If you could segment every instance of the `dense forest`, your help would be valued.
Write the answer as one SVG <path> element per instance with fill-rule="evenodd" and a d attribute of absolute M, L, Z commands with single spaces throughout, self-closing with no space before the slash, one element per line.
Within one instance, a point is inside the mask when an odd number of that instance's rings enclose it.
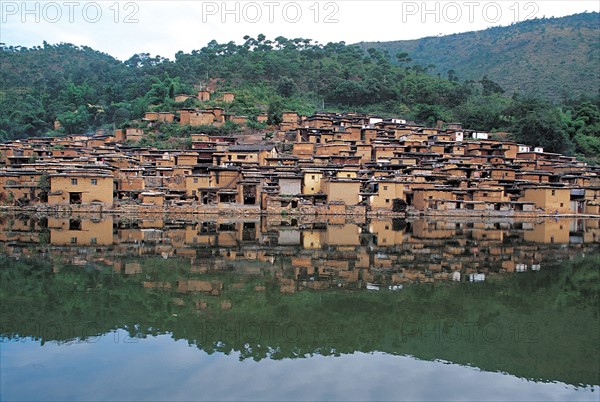
<path fill-rule="evenodd" d="M 427 67 L 415 63 L 408 52 L 397 53 L 338 42 L 323 44 L 302 38 L 290 39 L 280 36 L 272 40 L 260 34 L 257 38 L 245 36 L 240 44 L 211 41 L 205 46 L 190 53 L 178 52 L 173 60 L 147 53 L 135 55 L 123 62 L 90 48 L 61 43 L 28 48 L 1 45 L 0 141 L 35 136 L 93 132 L 97 128 L 122 127 L 143 116 L 148 110 L 175 111 L 182 107 L 204 107 L 217 104 L 214 100 L 201 105 L 195 98 L 176 104 L 173 96 L 180 93 L 195 94 L 202 85 L 217 83 L 216 92 L 233 91 L 237 95 L 234 103 L 222 104 L 226 112 L 252 117 L 267 112 L 271 123 L 278 123 L 282 110 L 293 110 L 309 115 L 319 110 L 368 112 L 387 117 L 405 118 L 432 126 L 439 122 L 462 122 L 465 128 L 494 132 L 527 144 L 544 146 L 547 151 L 578 155 L 592 163 L 600 154 L 600 96 L 590 87 L 591 92 L 558 102 L 527 94 L 506 91 L 501 84 L 484 75 L 475 79 L 464 80 L 451 69 L 446 76 L 434 73 Z M 164 130 L 170 134 L 181 134 L 181 128 L 164 126 Z M 54 120 L 60 121 L 61 128 L 55 132 Z"/>
<path fill-rule="evenodd" d="M 365 50 L 372 48 L 392 54 L 403 52 L 410 54 L 412 62 L 427 67 L 430 73 L 446 76 L 458 77 L 463 80 L 478 80 L 485 75 L 502 86 L 509 93 L 518 92 L 524 95 L 533 95 L 560 102 L 584 95 L 600 93 L 600 13 L 593 12 L 572 15 L 568 17 L 531 19 L 505 27 L 494 27 L 483 30 L 443 36 L 435 36 L 412 40 L 384 42 L 362 42 L 358 45 Z"/>

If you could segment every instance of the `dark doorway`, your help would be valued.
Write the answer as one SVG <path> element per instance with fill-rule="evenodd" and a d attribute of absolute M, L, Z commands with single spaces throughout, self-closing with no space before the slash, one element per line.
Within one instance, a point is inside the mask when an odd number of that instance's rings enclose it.
<path fill-rule="evenodd" d="M 72 204 L 81 204 L 82 202 L 82 193 L 80 192 L 70 192 L 69 195 L 69 203 Z"/>

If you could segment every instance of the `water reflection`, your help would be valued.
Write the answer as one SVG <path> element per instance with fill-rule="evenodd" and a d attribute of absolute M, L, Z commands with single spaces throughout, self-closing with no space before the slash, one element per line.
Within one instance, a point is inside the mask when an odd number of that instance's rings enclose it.
<path fill-rule="evenodd" d="M 218 217 L 196 221 L 184 219 L 132 219 L 108 215 L 96 219 L 4 216 L 0 220 L 0 314 L 4 340 L 33 339 L 41 344 L 53 342 L 94 344 L 117 333 L 120 341 L 168 335 L 209 355 L 232 355 L 243 361 L 276 361 L 312 356 L 346 356 L 358 353 L 412 356 L 419 360 L 440 360 L 542 382 L 558 381 L 575 386 L 599 384 L 598 283 L 600 220 L 482 221 L 478 222 L 384 220 L 316 222 L 266 218 L 230 219 Z M 397 399 L 388 393 L 380 399 Z"/>
<path fill-rule="evenodd" d="M 263 269 L 273 270 L 273 266 L 293 269 L 293 275 L 285 275 L 291 282 L 282 280 L 282 292 L 290 292 L 303 288 L 326 288 L 330 286 L 400 289 L 402 284 L 442 280 L 465 281 L 483 281 L 489 275 L 542 269 L 545 263 L 568 259 L 596 249 L 600 240 L 600 219 L 553 219 L 519 222 L 495 221 L 465 222 L 414 220 L 371 220 L 350 224 L 344 221 L 299 223 L 293 218 L 292 223 L 257 217 L 245 220 L 233 220 L 221 217 L 203 221 L 152 219 L 131 219 L 109 216 L 94 219 L 45 217 L 41 218 L 5 216 L 0 218 L 0 245 L 4 254 L 13 256 L 30 255 L 51 250 L 53 254 L 73 255 L 71 262 L 82 264 L 92 259 L 114 266 L 116 272 L 124 270 L 126 274 L 141 274 L 143 269 L 139 263 L 120 263 L 121 258 L 136 255 L 158 255 L 164 258 L 180 257 L 188 258 L 196 272 L 217 271 L 231 267 L 247 273 L 257 273 Z M 85 249 L 86 260 L 80 258 Z"/>

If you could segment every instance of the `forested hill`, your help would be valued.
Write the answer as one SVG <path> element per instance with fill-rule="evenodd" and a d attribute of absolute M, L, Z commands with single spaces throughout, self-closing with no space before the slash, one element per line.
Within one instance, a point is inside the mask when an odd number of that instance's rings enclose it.
<path fill-rule="evenodd" d="M 177 111 L 183 107 L 200 108 L 220 106 L 228 113 L 253 118 L 262 113 L 268 113 L 270 123 L 279 123 L 283 109 L 310 115 L 324 107 L 327 111 L 355 111 L 413 120 L 431 126 L 439 122 L 462 122 L 467 129 L 514 132 L 514 139 L 534 146 L 541 145 L 549 151 L 569 154 L 578 153 L 588 158 L 600 156 L 600 97 L 597 93 L 580 95 L 562 103 L 553 103 L 531 94 L 519 95 L 505 90 L 502 85 L 484 74 L 469 81 L 457 75 L 438 76 L 417 65 L 406 64 L 411 54 L 394 54 L 369 47 L 366 52 L 358 46 L 339 43 L 320 44 L 309 39 L 268 38 L 261 34 L 256 37 L 245 36 L 240 44 L 211 42 L 190 53 L 177 52 L 174 61 L 147 53 L 134 55 L 124 62 L 90 48 L 66 44 L 45 44 L 32 48 L 0 45 L 0 141 L 34 136 L 89 133 L 99 128 L 111 129 L 134 124 L 148 111 Z M 161 135 L 167 145 L 170 136 L 177 135 L 182 138 L 194 128 L 174 124 L 161 126 Z M 209 87 L 215 92 L 208 103 L 193 98 L 175 103 L 176 94 L 196 94 L 199 89 Z M 235 92 L 235 102 L 221 104 L 216 100 L 226 91 Z M 265 128 L 254 121 L 253 128 Z M 229 125 L 226 130 L 236 130 L 235 125 Z M 556 85 L 568 84 L 557 79 Z M 570 65 L 564 69 L 578 69 Z"/>
<path fill-rule="evenodd" d="M 600 13 L 592 12 L 557 18 L 528 20 L 505 27 L 494 27 L 485 30 L 437 37 L 430 37 L 414 40 L 383 42 L 362 42 L 358 44 L 365 50 L 373 48 L 395 55 L 400 52 L 407 52 L 412 60 L 411 65 L 430 66 L 429 71 L 436 74 L 456 76 L 461 80 L 478 80 L 485 75 L 502 86 L 508 92 L 518 92 L 522 94 L 532 94 L 551 100 L 561 100 L 578 97 L 582 94 L 598 94 L 600 88 Z"/>

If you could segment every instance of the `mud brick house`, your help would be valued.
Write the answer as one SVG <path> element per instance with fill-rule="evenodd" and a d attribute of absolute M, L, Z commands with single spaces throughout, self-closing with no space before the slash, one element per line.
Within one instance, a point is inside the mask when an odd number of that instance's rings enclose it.
<path fill-rule="evenodd" d="M 114 176 L 101 172 L 96 173 L 90 172 L 66 172 L 64 173 L 50 175 L 50 191 L 48 195 L 48 202 L 50 205 L 73 204 L 83 204 L 98 203 L 106 205 L 113 205 L 114 181 Z"/>
<path fill-rule="evenodd" d="M 200 211 L 204 208 L 243 208 L 270 211 L 343 213 L 361 208 L 377 213 L 404 210 L 426 214 L 466 212 L 481 213 L 495 212 L 599 214 L 600 208 L 600 170 L 570 157 L 545 152 L 529 145 L 489 139 L 485 134 L 465 130 L 456 122 L 444 129 L 420 126 L 401 119 L 385 119 L 373 115 L 353 113 L 317 113 L 306 118 L 291 110 L 284 113 L 282 125 L 274 128 L 276 143 L 237 143 L 242 137 L 234 135 L 220 136 L 197 132 L 189 135 L 191 150 L 159 149 L 137 145 L 148 129 L 158 134 L 162 125 L 220 126 L 227 120 L 243 123 L 246 117 L 227 115 L 219 106 L 204 109 L 182 108 L 176 112 L 150 112 L 134 127 L 116 130 L 113 135 L 103 132 L 54 138 L 34 138 L 0 144 L 0 203 L 14 205 L 45 203 L 52 205 L 74 204 L 137 205 L 162 206 L 166 209 L 183 205 Z M 199 91 L 198 98 L 208 100 L 211 92 Z"/>

